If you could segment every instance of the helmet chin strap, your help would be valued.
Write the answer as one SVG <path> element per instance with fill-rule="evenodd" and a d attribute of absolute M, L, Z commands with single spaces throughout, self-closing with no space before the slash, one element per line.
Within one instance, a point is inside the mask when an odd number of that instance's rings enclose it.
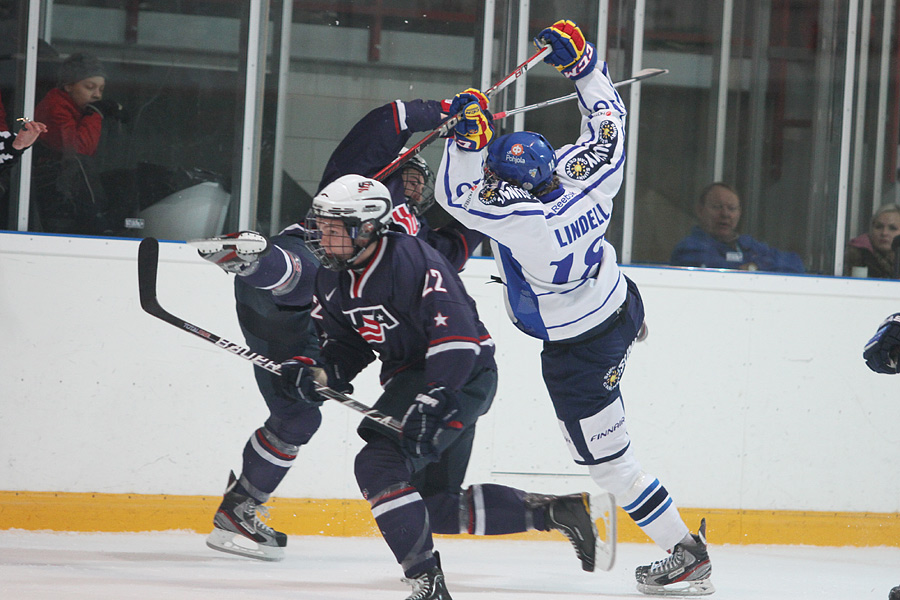
<path fill-rule="evenodd" d="M 362 270 L 369 264 L 375 255 L 374 251 L 366 255 L 366 252 L 376 244 L 380 238 L 373 238 L 367 245 L 360 247 L 359 251 L 350 259 L 348 259 L 347 263 L 350 269 L 357 270 Z"/>

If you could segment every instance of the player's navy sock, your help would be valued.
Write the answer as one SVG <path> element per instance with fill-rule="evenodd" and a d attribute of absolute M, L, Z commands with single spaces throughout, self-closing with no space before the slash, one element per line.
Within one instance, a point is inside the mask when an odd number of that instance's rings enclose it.
<path fill-rule="evenodd" d="M 356 457 L 355 470 L 357 481 L 363 496 L 368 500 L 381 533 L 407 577 L 413 577 L 436 566 L 437 562 L 433 555 L 433 544 L 428 512 L 420 493 L 408 482 L 411 475 L 405 458 L 396 444 L 386 438 L 376 437 L 365 446 Z"/>
<path fill-rule="evenodd" d="M 453 534 L 466 533 L 477 535 L 499 535 L 523 532 L 533 529 L 547 530 L 543 510 L 527 509 L 524 502 L 525 492 L 514 488 L 493 484 L 480 484 L 471 486 L 459 494 L 438 494 L 424 498 L 431 520 L 432 532 L 443 534 Z"/>
<path fill-rule="evenodd" d="M 266 502 L 271 494 L 275 490 L 287 473 L 296 457 L 299 447 L 284 442 L 265 428 L 261 426 L 250 438 L 244 447 L 242 473 L 235 491 L 251 496 L 260 503 Z"/>

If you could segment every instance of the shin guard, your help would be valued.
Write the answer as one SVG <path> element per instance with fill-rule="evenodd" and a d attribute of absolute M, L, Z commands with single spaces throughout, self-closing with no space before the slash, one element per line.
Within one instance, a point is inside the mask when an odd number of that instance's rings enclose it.
<path fill-rule="evenodd" d="M 656 477 L 642 472 L 626 492 L 616 497 L 619 504 L 641 529 L 663 549 L 669 551 L 689 534 L 689 529 L 681 518 L 673 501 L 666 489 Z"/>
<path fill-rule="evenodd" d="M 386 438 L 377 437 L 366 445 L 356 457 L 355 470 L 357 481 L 363 496 L 368 500 L 381 533 L 407 577 L 413 577 L 438 565 L 433 553 L 433 544 L 428 512 L 420 493 L 408 482 L 411 475 L 405 459 L 398 446 Z"/>
<path fill-rule="evenodd" d="M 253 497 L 257 502 L 262 503 L 266 502 L 290 469 L 300 447 L 286 443 L 264 426 L 255 431 L 245 446 L 243 453 L 243 464 L 242 473 L 238 483 L 245 493 Z"/>

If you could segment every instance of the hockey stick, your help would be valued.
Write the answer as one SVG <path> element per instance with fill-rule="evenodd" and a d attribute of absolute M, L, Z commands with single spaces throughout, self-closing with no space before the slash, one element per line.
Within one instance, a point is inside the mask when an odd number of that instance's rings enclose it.
<path fill-rule="evenodd" d="M 447 134 L 459 121 L 459 115 L 451 115 L 416 144 L 393 160 L 385 167 L 373 176 L 375 180 L 382 181 L 396 171 L 404 164 L 419 153 L 427 146 L 437 139 Z M 535 54 L 519 65 L 510 73 L 483 93 L 489 100 L 495 94 L 505 88 L 514 81 L 525 74 L 528 70 L 540 61 L 546 53 L 550 51 L 550 46 L 543 46 Z"/>
<path fill-rule="evenodd" d="M 504 119 L 510 116 L 553 105 L 577 98 L 577 91 L 567 95 L 529 105 L 495 113 L 493 113 L 494 120 Z M 649 78 L 668 73 L 669 69 L 660 69 L 648 68 L 640 71 L 630 78 L 614 83 L 612 87 L 619 88 Z"/>
<path fill-rule="evenodd" d="M 251 362 L 255 365 L 277 375 L 281 375 L 280 364 L 243 346 L 229 341 L 173 315 L 161 307 L 157 299 L 157 283 L 159 244 L 155 238 L 147 237 L 140 242 L 138 256 L 138 276 L 140 303 L 144 311 L 178 328 L 188 332 L 227 351 Z M 325 397 L 334 400 L 401 434 L 402 428 L 397 420 L 363 404 L 344 394 L 316 382 L 316 390 Z"/>

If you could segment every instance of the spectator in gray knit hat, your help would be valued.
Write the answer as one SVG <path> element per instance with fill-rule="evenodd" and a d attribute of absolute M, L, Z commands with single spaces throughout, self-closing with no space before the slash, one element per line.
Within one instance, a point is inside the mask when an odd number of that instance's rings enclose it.
<path fill-rule="evenodd" d="M 40 141 L 56 153 L 73 152 L 80 155 L 93 156 L 100 141 L 103 112 L 95 108 L 95 103 L 101 102 L 106 83 L 106 75 L 100 62 L 93 56 L 78 53 L 72 55 L 61 64 L 58 73 L 57 88 L 50 90 L 35 109 L 36 119 L 47 124 L 48 132 Z"/>
<path fill-rule="evenodd" d="M 58 72 L 57 87 L 63 88 L 67 85 L 76 83 L 89 78 L 95 77 L 104 78 L 104 83 L 107 76 L 104 67 L 97 58 L 91 55 L 80 53 L 73 54 L 61 64 Z"/>
<path fill-rule="evenodd" d="M 47 124 L 47 132 L 41 136 L 33 168 L 32 198 L 37 205 L 43 231 L 58 233 L 100 234 L 119 229 L 120 222 L 106 194 L 95 157 L 102 138 L 104 119 L 114 118 L 121 122 L 124 111 L 120 103 L 103 98 L 106 82 L 106 72 L 99 60 L 91 55 L 77 53 L 64 60 L 59 68 L 56 88 L 50 90 L 35 108 L 35 119 Z"/>

